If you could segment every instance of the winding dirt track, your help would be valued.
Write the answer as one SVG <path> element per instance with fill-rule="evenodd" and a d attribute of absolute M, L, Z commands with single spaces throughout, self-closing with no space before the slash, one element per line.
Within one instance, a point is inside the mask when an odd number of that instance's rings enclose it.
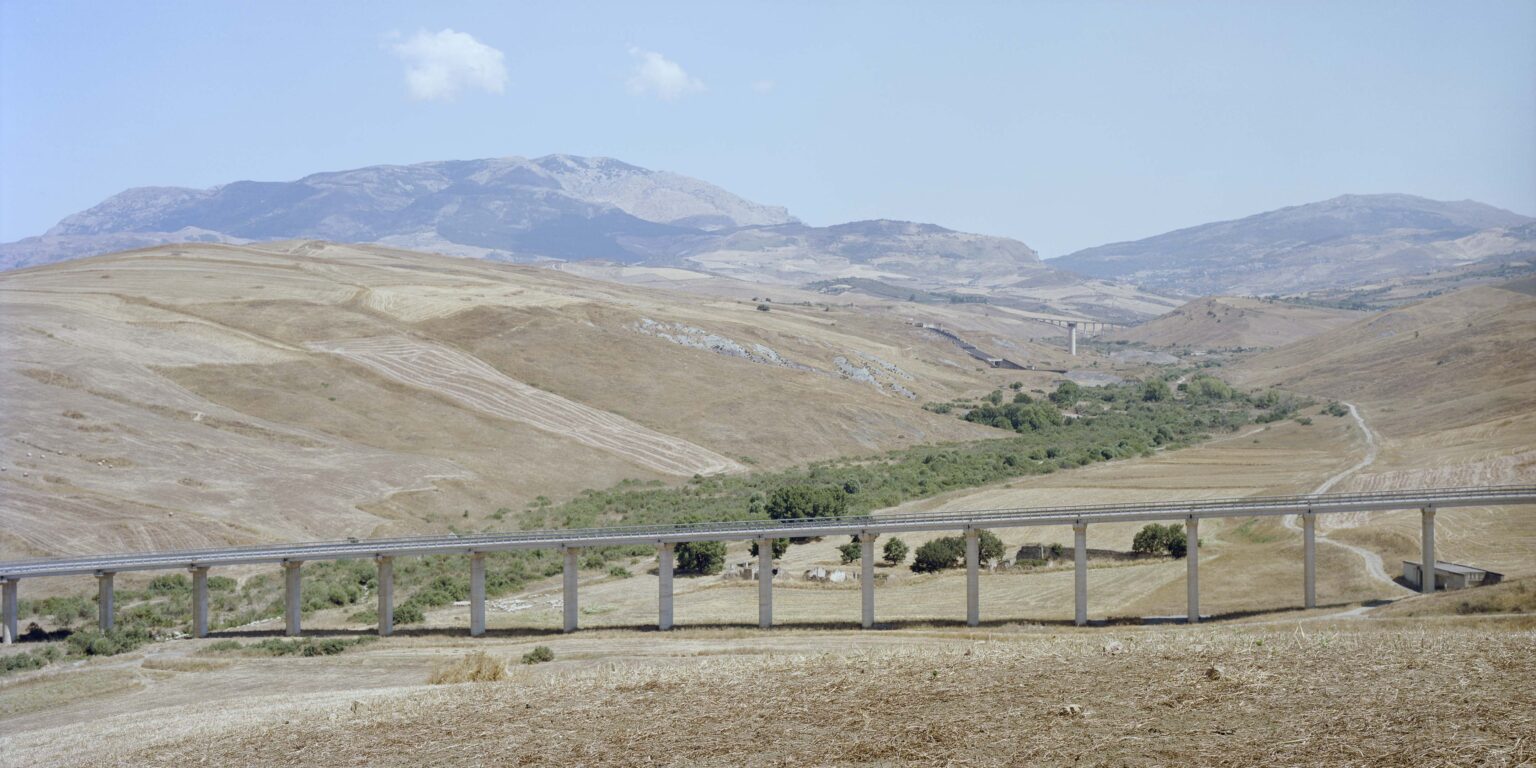
<path fill-rule="evenodd" d="M 685 476 L 741 470 L 739 463 L 685 440 L 657 432 L 616 415 L 563 398 L 511 378 L 472 355 L 442 345 L 398 336 L 309 343 L 307 347 L 350 359 L 400 383 L 437 393 L 479 412 L 528 425 L 603 450 L 662 473 Z"/>
<path fill-rule="evenodd" d="M 1313 494 L 1325 493 L 1344 480 L 1374 463 L 1379 453 L 1379 446 L 1375 435 L 1353 404 L 1344 403 L 1366 442 L 1366 452 L 1363 458 L 1354 465 L 1330 477 L 1314 490 Z M 1401 587 L 1386 571 L 1382 559 L 1377 553 L 1362 547 L 1328 539 L 1325 531 L 1319 531 L 1317 537 L 1319 541 L 1351 552 L 1362 558 L 1369 574 L 1378 581 L 1397 587 Z M 1287 528 L 1300 531 L 1300 526 L 1295 515 L 1287 515 L 1282 522 Z"/>

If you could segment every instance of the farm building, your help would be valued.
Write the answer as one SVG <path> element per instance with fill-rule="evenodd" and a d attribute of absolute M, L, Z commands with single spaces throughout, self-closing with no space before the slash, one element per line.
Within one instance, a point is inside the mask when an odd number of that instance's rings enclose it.
<path fill-rule="evenodd" d="M 1502 580 L 1503 574 L 1473 567 L 1444 561 L 1437 561 L 1435 567 L 1435 590 L 1455 590 L 1498 583 Z M 1403 560 L 1403 580 L 1416 589 L 1422 584 L 1421 563 Z"/>

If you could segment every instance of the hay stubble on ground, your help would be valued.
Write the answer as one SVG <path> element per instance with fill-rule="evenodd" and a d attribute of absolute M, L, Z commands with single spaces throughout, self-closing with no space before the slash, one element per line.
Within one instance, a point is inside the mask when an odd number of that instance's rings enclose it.
<path fill-rule="evenodd" d="M 503 682 L 398 689 L 233 710 L 191 732 L 178 711 L 150 713 L 134 737 L 86 745 L 73 735 L 84 764 L 439 765 L 1015 765 L 1027 762 L 1092 765 L 1160 765 L 1180 762 L 1211 765 L 1505 765 L 1536 759 L 1528 740 L 1536 714 L 1536 662 L 1528 629 L 1431 628 L 1396 622 L 1349 621 L 1248 629 L 1090 631 L 1073 634 L 909 632 L 900 647 L 838 648 L 839 633 L 796 633 L 767 650 L 719 636 L 708 638 L 711 647 L 739 645 L 748 655 L 628 659 L 548 671 L 521 667 Z"/>

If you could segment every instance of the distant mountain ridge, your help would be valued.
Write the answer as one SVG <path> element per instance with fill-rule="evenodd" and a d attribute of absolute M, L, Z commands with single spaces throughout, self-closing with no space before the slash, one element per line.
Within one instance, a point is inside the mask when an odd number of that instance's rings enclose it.
<path fill-rule="evenodd" d="M 798 285 L 830 278 L 868 277 L 918 288 L 997 290 L 1045 275 L 1035 251 L 1017 240 L 958 232 L 931 224 L 876 219 L 817 228 L 801 223 L 784 208 L 756 203 L 700 180 L 604 158 L 552 155 L 533 159 L 519 157 L 379 166 L 315 174 L 287 182 L 239 181 L 206 189 L 148 187 L 129 189 L 64 220 L 43 235 L 0 246 L 0 269 L 13 269 L 103 253 L 178 242 L 245 243 L 294 239 L 363 243 L 514 262 L 596 261 L 625 265 L 678 267 L 753 280 Z M 1054 280 L 1091 284 L 1074 276 L 1059 275 Z M 1089 286 L 1089 297 L 1106 293 L 1102 288 Z"/>
<path fill-rule="evenodd" d="M 146 245 L 187 240 L 237 242 L 300 238 L 431 246 L 438 243 L 466 255 L 496 255 L 507 259 L 624 258 L 623 238 L 796 222 L 784 208 L 753 203 L 710 184 L 676 174 L 648 170 L 611 159 L 554 155 L 533 159 L 517 157 L 380 166 L 314 174 L 292 182 L 239 181 L 203 190 L 169 187 L 133 188 L 65 219 L 40 237 L 0 246 L 0 267 L 13 268 L 114 250 L 126 243 Z"/>
<path fill-rule="evenodd" d="M 1094 277 L 1129 280 L 1151 290 L 1188 295 L 1235 294 L 1261 295 L 1299 293 L 1311 290 L 1368 284 L 1396 276 L 1448 269 L 1473 262 L 1530 259 L 1536 256 L 1531 218 L 1473 201 L 1442 202 L 1403 194 L 1345 195 L 1321 202 L 1279 209 L 1235 220 L 1199 225 L 1136 241 L 1110 244 L 1082 250 L 1050 261 L 1052 266 Z"/>

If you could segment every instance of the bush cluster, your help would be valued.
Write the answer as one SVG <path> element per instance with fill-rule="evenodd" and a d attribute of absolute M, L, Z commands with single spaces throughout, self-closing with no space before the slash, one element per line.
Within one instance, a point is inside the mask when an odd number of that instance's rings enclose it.
<path fill-rule="evenodd" d="M 1187 547 L 1187 537 L 1184 526 L 1180 524 L 1165 525 L 1153 523 L 1145 526 L 1134 536 L 1132 547 L 1133 552 L 1148 554 L 1167 554 L 1177 558 L 1185 557 Z"/>

